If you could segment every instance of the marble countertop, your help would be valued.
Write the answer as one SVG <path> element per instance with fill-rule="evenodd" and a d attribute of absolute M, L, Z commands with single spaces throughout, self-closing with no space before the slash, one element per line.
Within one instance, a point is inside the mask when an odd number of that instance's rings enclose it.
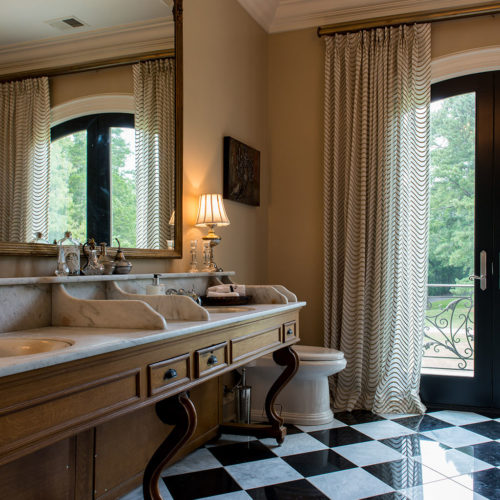
<path fill-rule="evenodd" d="M 86 282 L 119 281 L 126 281 L 142 279 L 151 279 L 155 276 L 153 272 L 148 274 L 129 274 L 121 275 L 117 274 L 107 275 L 77 276 L 69 276 L 59 277 L 55 276 L 35 277 L 22 277 L 0 278 L 0 286 L 22 285 L 43 284 L 60 284 Z M 173 273 L 157 273 L 162 279 L 183 278 L 214 277 L 235 276 L 235 271 L 227 271 L 223 272 Z"/>
<path fill-rule="evenodd" d="M 47 339 L 66 340 L 74 343 L 69 347 L 55 351 L 19 356 L 4 357 L 0 358 L 0 377 L 11 375 L 55 365 L 136 346 L 178 337 L 215 328 L 228 326 L 243 320 L 256 320 L 270 315 L 298 309 L 306 305 L 305 301 L 274 305 L 266 304 L 256 304 L 245 307 L 249 310 L 244 312 L 210 312 L 210 319 L 206 321 L 168 321 L 168 330 L 147 330 L 73 327 L 56 327 L 56 326 L 2 333 L 0 338 L 11 337 L 26 337 L 34 339 Z"/>

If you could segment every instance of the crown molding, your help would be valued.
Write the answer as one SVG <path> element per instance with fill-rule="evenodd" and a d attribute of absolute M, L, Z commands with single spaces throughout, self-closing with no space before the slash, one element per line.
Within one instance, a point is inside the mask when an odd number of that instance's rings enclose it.
<path fill-rule="evenodd" d="M 276 11 L 281 0 L 237 0 L 240 4 L 266 32 L 270 32 L 271 25 L 275 17 Z"/>
<path fill-rule="evenodd" d="M 373 0 L 365 0 L 363 5 L 351 6 L 355 2 L 348 0 L 238 0 L 245 10 L 269 33 L 276 33 L 313 27 L 327 24 L 349 22 L 379 17 L 383 17 L 411 13 L 416 13 L 436 8 L 436 0 L 395 0 L 383 2 L 377 2 Z M 484 0 L 439 0 L 439 9 L 466 6 L 472 6 L 476 4 L 485 4 Z"/>
<path fill-rule="evenodd" d="M 128 25 L 45 39 L 34 42 L 26 42 L 10 45 L 0 46 L 0 75 L 5 75 L 92 62 L 107 59 L 160 51 L 174 48 L 174 23 L 171 18 L 162 18 Z"/>

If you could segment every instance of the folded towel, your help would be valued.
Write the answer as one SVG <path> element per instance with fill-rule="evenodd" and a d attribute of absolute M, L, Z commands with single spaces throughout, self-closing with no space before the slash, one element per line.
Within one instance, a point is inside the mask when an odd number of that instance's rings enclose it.
<path fill-rule="evenodd" d="M 222 293 L 235 292 L 240 296 L 245 296 L 246 294 L 246 290 L 245 285 L 229 284 L 223 284 L 225 285 L 220 285 L 209 287 L 207 288 L 207 292 L 213 292 Z"/>
<path fill-rule="evenodd" d="M 237 297 L 239 296 L 237 292 L 222 292 L 208 291 L 207 293 L 207 297 Z"/>

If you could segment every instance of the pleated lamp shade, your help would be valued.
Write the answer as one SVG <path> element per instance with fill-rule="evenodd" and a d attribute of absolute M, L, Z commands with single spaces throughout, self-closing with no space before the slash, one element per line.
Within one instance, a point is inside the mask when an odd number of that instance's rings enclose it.
<path fill-rule="evenodd" d="M 216 225 L 217 226 L 226 226 L 230 224 L 230 222 L 227 216 L 224 206 L 222 196 L 221 194 L 201 194 L 199 200 L 199 205 L 197 219 L 195 226 L 199 227 Z"/>

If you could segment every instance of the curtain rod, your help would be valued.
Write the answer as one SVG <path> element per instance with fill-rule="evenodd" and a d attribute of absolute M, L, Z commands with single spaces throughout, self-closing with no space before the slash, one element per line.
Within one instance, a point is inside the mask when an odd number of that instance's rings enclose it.
<path fill-rule="evenodd" d="M 12 81 L 32 77 L 39 77 L 44 76 L 53 77 L 94 70 L 122 66 L 155 59 L 175 57 L 175 48 L 166 50 L 116 58 L 109 58 L 86 63 L 48 68 L 21 72 L 4 75 L 0 75 L 0 82 Z"/>
<path fill-rule="evenodd" d="M 472 17 L 489 14 L 492 15 L 500 13 L 500 2 L 491 2 L 483 4 L 469 7 L 450 9 L 438 9 L 399 15 L 390 16 L 367 19 L 363 19 L 358 21 L 333 24 L 319 27 L 317 32 L 319 37 L 332 34 L 358 31 L 366 29 L 397 25 L 429 22 L 433 22 Z"/>

